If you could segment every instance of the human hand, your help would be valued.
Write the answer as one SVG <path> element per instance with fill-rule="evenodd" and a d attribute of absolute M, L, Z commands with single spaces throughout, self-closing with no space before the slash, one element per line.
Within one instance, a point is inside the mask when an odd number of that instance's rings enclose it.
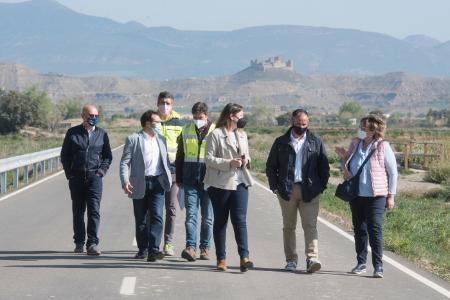
<path fill-rule="evenodd" d="M 335 147 L 335 153 L 342 159 L 344 159 L 345 156 L 347 151 L 342 147 Z"/>
<path fill-rule="evenodd" d="M 386 202 L 386 208 L 390 210 L 394 208 L 395 205 L 394 196 L 393 194 L 388 194 Z"/>
<path fill-rule="evenodd" d="M 230 161 L 230 165 L 232 169 L 237 169 L 241 167 L 242 165 L 242 159 L 240 158 L 235 158 Z"/>
<path fill-rule="evenodd" d="M 131 195 L 132 193 L 133 186 L 129 183 L 131 182 L 127 182 L 123 187 L 123 189 L 126 194 Z"/>

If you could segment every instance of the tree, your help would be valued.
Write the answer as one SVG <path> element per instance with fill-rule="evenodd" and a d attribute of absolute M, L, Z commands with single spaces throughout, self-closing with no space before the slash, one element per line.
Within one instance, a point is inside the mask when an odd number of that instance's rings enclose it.
<path fill-rule="evenodd" d="M 255 101 L 257 102 L 253 105 L 251 113 L 248 117 L 248 119 L 249 125 L 254 126 L 271 126 L 276 125 L 276 121 L 274 117 L 273 112 L 270 107 L 264 104 L 260 101 Z"/>
<path fill-rule="evenodd" d="M 29 97 L 16 91 L 10 91 L 9 93 L 3 92 L 0 93 L 0 134 L 16 133 L 26 125 L 27 125 L 29 121 L 33 119 L 34 115 L 33 108 L 30 104 L 31 101 Z"/>
<path fill-rule="evenodd" d="M 51 128 L 50 120 L 54 118 L 53 117 L 54 110 L 53 105 L 48 96 L 46 92 L 40 91 L 37 87 L 33 87 L 25 91 L 24 95 L 28 98 L 30 102 L 29 104 L 33 112 L 33 116 L 27 123 L 27 125 L 43 128 Z"/>
<path fill-rule="evenodd" d="M 280 126 L 285 126 L 290 125 L 292 117 L 292 113 L 291 112 L 287 112 L 283 114 L 276 117 L 277 124 Z"/>
<path fill-rule="evenodd" d="M 363 115 L 364 113 L 362 107 L 359 103 L 351 101 L 352 102 L 344 102 L 339 109 L 338 117 L 341 123 L 348 126 L 350 123 L 349 119 L 353 118 L 360 119 Z"/>
<path fill-rule="evenodd" d="M 63 101 L 59 104 L 60 110 L 63 114 L 65 120 L 66 119 L 79 118 L 81 114 L 82 104 L 80 100 L 78 99 L 68 99 Z"/>

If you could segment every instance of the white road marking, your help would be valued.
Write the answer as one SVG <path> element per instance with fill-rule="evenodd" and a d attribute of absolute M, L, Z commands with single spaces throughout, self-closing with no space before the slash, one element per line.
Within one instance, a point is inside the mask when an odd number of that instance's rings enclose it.
<path fill-rule="evenodd" d="M 120 290 L 120 294 L 123 295 L 134 295 L 135 293 L 135 291 L 136 277 L 124 277 L 122 283 Z"/>
<path fill-rule="evenodd" d="M 137 246 L 137 241 L 135 237 L 133 239 L 132 246 L 138 247 Z"/>
<path fill-rule="evenodd" d="M 64 173 L 64 171 L 59 171 L 56 173 L 51 175 L 31 184 L 19 189 L 19 190 L 12 192 L 2 197 L 0 197 L 0 202 L 5 200 L 25 191 L 49 180 Z M 124 144 L 113 149 L 112 150 L 113 152 L 124 146 Z"/>
<path fill-rule="evenodd" d="M 437 292 L 449 298 L 450 298 L 450 291 L 422 276 L 410 269 L 393 259 L 383 254 L 383 260 L 408 275 L 431 288 Z M 350 241 L 354 242 L 354 237 L 331 223 L 319 217 L 318 220 L 320 222 L 341 235 Z M 255 181 L 256 184 L 265 190 L 273 194 L 271 190 L 259 182 Z"/>

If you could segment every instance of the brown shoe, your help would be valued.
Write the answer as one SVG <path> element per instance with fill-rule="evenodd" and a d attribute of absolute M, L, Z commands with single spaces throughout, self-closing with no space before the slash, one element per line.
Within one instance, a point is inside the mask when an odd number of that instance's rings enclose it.
<path fill-rule="evenodd" d="M 226 260 L 224 259 L 220 259 L 222 260 L 218 260 L 217 263 L 217 269 L 220 271 L 226 271 L 227 269 Z"/>
<path fill-rule="evenodd" d="M 241 272 L 245 272 L 248 271 L 249 268 L 253 268 L 254 266 L 253 262 L 249 260 L 249 258 L 245 257 L 247 258 L 242 258 L 240 261 L 240 270 Z"/>
<path fill-rule="evenodd" d="M 209 254 L 209 249 L 205 247 L 200 247 L 200 259 L 203 260 L 208 260 L 210 259 Z"/>
<path fill-rule="evenodd" d="M 181 256 L 183 258 L 187 260 L 192 262 L 196 260 L 196 253 L 193 247 L 188 246 L 182 251 Z"/>

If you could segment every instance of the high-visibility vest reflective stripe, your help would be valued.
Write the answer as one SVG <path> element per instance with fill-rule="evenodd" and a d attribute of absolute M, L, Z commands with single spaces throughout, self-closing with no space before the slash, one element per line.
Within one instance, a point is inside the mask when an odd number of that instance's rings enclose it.
<path fill-rule="evenodd" d="M 167 150 L 170 162 L 174 164 L 176 156 L 177 148 L 177 139 L 178 137 L 181 133 L 183 129 L 183 126 L 177 124 L 175 125 L 170 125 L 170 121 L 166 122 L 168 123 L 162 123 L 161 130 L 161 135 L 162 135 L 166 138 L 166 142 Z"/>
<path fill-rule="evenodd" d="M 215 128 L 215 124 L 211 124 L 207 134 L 202 142 L 201 147 L 199 147 L 198 142 L 198 137 L 196 132 L 196 128 L 194 122 L 189 122 L 191 123 L 186 124 L 183 130 L 183 135 L 184 155 L 185 153 L 184 162 L 204 162 L 205 150 L 206 140 L 206 136 L 210 134 Z"/>

